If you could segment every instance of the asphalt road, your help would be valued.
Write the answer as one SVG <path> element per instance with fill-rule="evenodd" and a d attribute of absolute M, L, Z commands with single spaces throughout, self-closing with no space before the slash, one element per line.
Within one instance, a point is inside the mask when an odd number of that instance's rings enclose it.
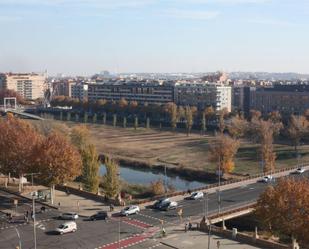
<path fill-rule="evenodd" d="M 36 227 L 37 235 L 37 248 L 75 249 L 81 248 L 86 249 L 93 249 L 102 247 L 107 249 L 118 248 L 119 235 L 121 240 L 121 246 L 125 246 L 133 245 L 129 248 L 150 248 L 155 246 L 157 248 L 167 248 L 163 245 L 156 244 L 151 240 L 146 239 L 150 237 L 161 227 L 161 220 L 164 220 L 164 226 L 174 225 L 180 222 L 176 210 L 165 211 L 159 211 L 148 208 L 135 215 L 121 218 L 117 217 L 113 217 L 107 221 L 89 221 L 85 218 L 78 218 L 77 223 L 78 229 L 76 233 L 61 235 L 54 235 L 53 230 L 64 221 L 56 219 L 60 212 L 57 210 L 48 210 L 43 213 L 38 213 L 36 217 L 37 221 Z M 15 197 L 2 191 L 0 191 L 0 249 L 15 249 L 19 242 L 16 230 L 20 233 L 23 249 L 33 249 L 33 222 L 25 223 L 21 217 L 17 217 L 9 224 L 5 216 L 1 211 L 10 208 L 14 211 L 14 206 L 12 200 Z M 221 210 L 223 211 L 229 208 L 243 205 L 243 204 L 255 201 L 267 186 L 269 184 L 260 182 L 228 190 L 221 191 Z M 207 202 L 205 198 L 200 200 L 183 200 L 178 202 L 179 207 L 183 208 L 183 219 L 196 216 L 202 216 L 206 211 Z M 211 214 L 218 212 L 218 200 L 217 193 L 208 194 L 208 213 Z M 20 199 L 18 209 L 20 211 L 30 210 L 31 201 L 24 199 Z M 295 177 L 309 177 L 308 171 L 301 175 Z"/>

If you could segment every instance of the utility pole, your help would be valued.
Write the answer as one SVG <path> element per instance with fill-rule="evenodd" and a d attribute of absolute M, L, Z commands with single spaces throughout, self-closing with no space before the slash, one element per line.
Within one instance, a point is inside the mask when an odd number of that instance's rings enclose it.
<path fill-rule="evenodd" d="M 165 197 L 167 193 L 167 178 L 166 167 L 166 163 L 164 166 L 165 178 L 164 182 L 165 192 Z"/>
<path fill-rule="evenodd" d="M 19 249 L 22 249 L 21 238 L 18 230 L 15 226 L 15 228 L 19 241 Z"/>
<path fill-rule="evenodd" d="M 218 165 L 219 163 L 218 168 L 219 168 L 218 177 L 218 215 L 220 215 L 221 209 L 221 195 L 220 191 L 221 181 L 221 163 L 220 158 L 219 156 Z"/>
<path fill-rule="evenodd" d="M 38 248 L 36 246 L 36 226 L 35 211 L 35 196 L 32 196 L 32 200 L 33 212 L 33 228 L 34 244 L 34 249 Z"/>

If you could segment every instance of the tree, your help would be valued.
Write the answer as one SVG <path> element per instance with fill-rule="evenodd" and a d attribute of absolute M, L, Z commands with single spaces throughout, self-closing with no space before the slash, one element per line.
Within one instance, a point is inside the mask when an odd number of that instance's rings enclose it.
<path fill-rule="evenodd" d="M 106 196 L 109 198 L 115 198 L 119 193 L 120 188 L 119 179 L 119 169 L 118 164 L 113 161 L 112 159 L 106 158 L 104 164 L 106 168 L 106 173 L 103 177 L 103 180 L 102 187 Z"/>
<path fill-rule="evenodd" d="M 296 153 L 297 151 L 298 146 L 300 143 L 301 138 L 305 136 L 308 132 L 309 123 L 307 119 L 303 116 L 299 116 L 291 115 L 289 122 L 289 124 L 286 131 L 289 137 L 290 138 L 295 150 Z"/>
<path fill-rule="evenodd" d="M 186 106 L 185 109 L 185 116 L 186 122 L 187 136 L 189 136 L 193 123 L 193 114 L 192 110 L 190 106 Z"/>
<path fill-rule="evenodd" d="M 117 123 L 117 114 L 113 114 L 113 127 L 116 127 Z"/>
<path fill-rule="evenodd" d="M 126 98 L 121 98 L 118 103 L 119 110 L 122 112 L 124 112 L 128 105 L 128 102 L 124 99 Z"/>
<path fill-rule="evenodd" d="M 159 180 L 151 182 L 150 185 L 150 189 L 153 195 L 161 195 L 165 193 L 165 187 L 162 179 L 159 179 Z"/>
<path fill-rule="evenodd" d="M 134 118 L 134 129 L 136 130 L 138 127 L 138 118 L 136 115 Z"/>
<path fill-rule="evenodd" d="M 256 210 L 256 215 L 264 227 L 268 230 L 278 235 L 287 235 L 297 239 L 300 242 L 305 245 L 309 245 L 309 239 L 308 235 L 309 231 L 309 181 L 304 178 L 301 179 L 285 178 L 280 180 L 275 186 L 269 186 L 264 193 L 262 193 L 258 200 Z"/>
<path fill-rule="evenodd" d="M 218 167 L 223 174 L 232 172 L 234 169 L 234 158 L 238 150 L 239 146 L 240 145 L 238 140 L 234 139 L 227 135 L 220 134 L 215 137 L 215 139 L 210 143 L 209 150 L 209 160 L 212 162 L 216 163 Z"/>
<path fill-rule="evenodd" d="M 127 124 L 127 118 L 125 116 L 123 119 L 123 128 L 126 128 Z"/>
<path fill-rule="evenodd" d="M 93 116 L 93 123 L 97 123 L 97 115 L 96 112 Z"/>
<path fill-rule="evenodd" d="M 147 117 L 146 122 L 146 129 L 149 129 L 150 127 L 150 119 L 151 118 Z"/>
<path fill-rule="evenodd" d="M 205 114 L 205 118 L 206 120 L 205 119 L 206 127 L 208 122 L 213 116 L 214 116 L 215 112 L 212 106 L 208 106 L 210 107 L 206 107 L 203 113 Z"/>
<path fill-rule="evenodd" d="M 67 112 L 67 121 L 70 121 L 71 119 L 71 113 L 69 112 Z"/>
<path fill-rule="evenodd" d="M 248 128 L 248 122 L 242 117 L 238 115 L 235 116 L 231 118 L 229 123 L 227 126 L 228 131 L 230 135 L 234 138 L 239 138 L 243 137 L 246 133 Z"/>
<path fill-rule="evenodd" d="M 0 105 L 4 105 L 4 98 L 7 97 L 16 97 L 16 102 L 21 104 L 25 103 L 25 101 L 22 96 L 18 93 L 12 90 L 8 89 L 1 89 L 0 92 Z"/>
<path fill-rule="evenodd" d="M 82 172 L 82 181 L 84 185 L 85 190 L 96 193 L 98 192 L 99 182 L 99 169 L 100 165 L 99 158 L 96 149 L 94 145 L 87 145 L 81 149 L 81 154 L 83 167 Z"/>
<path fill-rule="evenodd" d="M 71 139 L 72 144 L 76 146 L 76 148 L 80 151 L 82 151 L 84 147 L 86 147 L 87 144 L 89 144 L 89 132 L 88 128 L 84 125 L 78 125 L 80 126 L 75 126 L 71 131 L 70 137 Z"/>
<path fill-rule="evenodd" d="M 5 174 L 11 173 L 11 175 L 18 177 L 22 176 L 22 174 L 29 172 L 33 165 L 33 159 L 36 155 L 36 148 L 37 144 L 41 142 L 42 138 L 30 123 L 19 119 L 9 114 L 6 119 L 0 119 L 0 171 Z"/>
<path fill-rule="evenodd" d="M 225 129 L 225 117 L 227 116 L 228 112 L 226 108 L 224 108 L 218 112 L 219 120 L 219 125 L 218 125 L 220 133 L 223 133 Z"/>
<path fill-rule="evenodd" d="M 204 112 L 202 112 L 201 127 L 201 131 L 202 135 L 204 135 L 206 131 L 206 116 Z"/>
<path fill-rule="evenodd" d="M 88 113 L 86 112 L 84 112 L 84 123 L 87 123 L 88 121 Z"/>
<path fill-rule="evenodd" d="M 59 184 L 63 184 L 74 179 L 81 174 L 82 165 L 81 156 L 77 150 L 65 137 L 58 133 L 54 132 L 43 139 L 41 143 L 37 145 L 36 152 L 36 157 L 34 161 L 36 165 L 34 169 L 38 169 L 41 174 L 39 178 L 42 182 L 50 186 Z"/>
<path fill-rule="evenodd" d="M 177 105 L 174 103 L 170 102 L 166 104 L 165 109 L 165 110 L 169 115 L 171 126 L 174 132 L 175 128 L 176 130 L 177 124 L 177 116 L 178 118 Z"/>
<path fill-rule="evenodd" d="M 260 143 L 260 149 L 261 157 L 263 165 L 263 169 L 264 173 L 274 171 L 275 167 L 275 163 L 276 155 L 274 152 L 273 144 L 274 136 L 278 135 L 280 130 L 282 127 L 282 123 L 274 123 L 270 120 L 265 121 L 265 120 L 260 119 L 256 118 L 259 116 L 256 117 L 252 117 L 250 124 L 250 132 L 254 140 Z"/>

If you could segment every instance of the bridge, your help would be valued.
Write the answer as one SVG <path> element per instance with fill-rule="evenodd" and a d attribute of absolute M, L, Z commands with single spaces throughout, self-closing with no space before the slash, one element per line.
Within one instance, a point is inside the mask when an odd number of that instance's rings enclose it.
<path fill-rule="evenodd" d="M 0 112 L 5 114 L 6 115 L 7 113 L 11 113 L 18 116 L 25 118 L 27 118 L 37 120 L 43 120 L 45 119 L 39 116 L 28 113 L 23 111 L 23 109 L 19 109 L 7 108 L 6 109 L 2 107 L 0 107 Z"/>

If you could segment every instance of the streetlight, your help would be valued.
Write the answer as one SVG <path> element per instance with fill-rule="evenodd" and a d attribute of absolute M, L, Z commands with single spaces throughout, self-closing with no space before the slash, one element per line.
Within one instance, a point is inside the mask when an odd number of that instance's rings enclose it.
<path fill-rule="evenodd" d="M 119 215 L 118 230 L 118 249 L 122 248 L 120 247 L 121 231 L 121 212 Z M 118 171 L 117 175 L 118 177 L 118 181 L 120 181 L 120 174 Z M 121 193 L 118 194 L 120 194 L 119 198 L 120 196 L 119 201 L 121 198 Z"/>
<path fill-rule="evenodd" d="M 15 230 L 17 234 L 19 241 L 19 249 L 22 249 L 21 239 L 20 234 L 17 228 L 15 226 Z"/>
<path fill-rule="evenodd" d="M 36 240 L 36 226 L 35 211 L 35 194 L 33 194 L 32 197 L 32 205 L 33 211 L 32 209 L 33 215 L 33 229 L 34 245 L 34 249 L 36 249 L 37 248 L 36 243 L 37 245 Z"/>

